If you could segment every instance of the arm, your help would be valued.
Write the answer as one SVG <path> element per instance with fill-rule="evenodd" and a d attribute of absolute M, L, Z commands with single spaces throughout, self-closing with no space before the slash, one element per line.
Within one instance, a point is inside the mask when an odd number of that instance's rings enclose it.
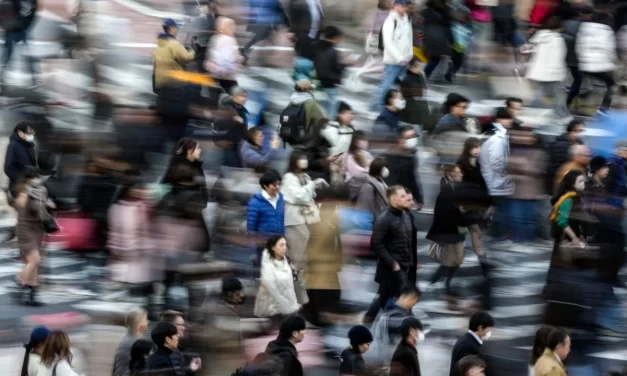
<path fill-rule="evenodd" d="M 180 43 L 173 43 L 172 46 L 172 53 L 174 60 L 178 63 L 182 65 L 189 63 L 193 61 L 195 56 L 195 52 L 186 50 L 184 46 Z"/>
<path fill-rule="evenodd" d="M 286 203 L 298 205 L 309 205 L 315 196 L 315 183 L 312 181 L 308 181 L 306 185 L 301 185 L 299 179 L 293 174 L 286 174 L 283 178 L 282 192 Z"/>
<path fill-rule="evenodd" d="M 270 160 L 273 156 L 273 150 L 267 150 L 260 152 L 262 153 L 257 152 L 251 148 L 244 148 L 242 154 L 242 159 L 244 166 L 261 167 L 265 166 Z"/>
<path fill-rule="evenodd" d="M 490 164 L 490 168 L 495 172 L 500 174 L 504 174 L 506 169 L 506 158 L 504 150 L 500 150 L 501 146 L 502 146 L 500 142 L 493 142 L 488 149 L 488 152 Z"/>
<path fill-rule="evenodd" d="M 389 228 L 389 224 L 387 218 L 384 216 L 380 216 L 375 222 L 373 228 L 371 239 L 371 248 L 373 252 L 377 257 L 380 263 L 382 263 L 392 271 L 398 264 L 394 258 L 390 254 L 390 253 L 386 247 L 385 242 L 386 234 Z"/>
<path fill-rule="evenodd" d="M 413 193 L 415 201 L 420 204 L 424 204 L 424 199 L 421 179 L 419 171 L 419 166 L 418 153 L 416 153 L 414 161 L 414 167 L 412 173 L 414 174 L 414 178 L 415 188 Z"/>
<path fill-rule="evenodd" d="M 357 198 L 356 207 L 359 209 L 367 211 L 375 216 L 375 206 L 374 189 L 373 184 L 367 183 L 362 186 L 359 194 Z"/>
<path fill-rule="evenodd" d="M 569 225 L 569 217 L 571 213 L 573 205 L 573 201 L 571 197 L 562 203 L 558 208 L 556 223 L 557 226 L 564 231 L 571 241 L 577 241 L 578 239 L 574 232 L 572 230 Z"/>
<path fill-rule="evenodd" d="M 258 230 L 260 211 L 256 204 L 253 203 L 254 198 L 249 201 L 247 208 L 247 231 L 249 236 L 257 232 Z"/>
<path fill-rule="evenodd" d="M 398 48 L 394 42 L 394 20 L 389 16 L 384 23 L 382 29 L 383 36 L 382 37 L 385 48 L 384 53 L 391 56 L 394 61 L 400 61 L 406 59 L 405 54 L 401 51 Z"/>

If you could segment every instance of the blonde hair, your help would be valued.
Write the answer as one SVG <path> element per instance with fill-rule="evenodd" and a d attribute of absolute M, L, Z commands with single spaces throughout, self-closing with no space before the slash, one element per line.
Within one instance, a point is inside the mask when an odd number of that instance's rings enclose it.
<path fill-rule="evenodd" d="M 147 311 L 143 308 L 137 307 L 132 309 L 127 313 L 125 321 L 126 327 L 130 330 L 136 330 L 138 325 L 143 321 L 143 319 L 147 317 Z"/>

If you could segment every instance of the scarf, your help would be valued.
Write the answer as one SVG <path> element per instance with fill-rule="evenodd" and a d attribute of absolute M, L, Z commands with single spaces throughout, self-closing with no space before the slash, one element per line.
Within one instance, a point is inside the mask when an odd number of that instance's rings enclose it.
<path fill-rule="evenodd" d="M 570 191 L 561 196 L 558 200 L 553 206 L 553 208 L 551 213 L 549 217 L 550 222 L 556 222 L 559 209 L 559 208 L 567 199 L 572 198 L 577 196 L 577 192 Z"/>

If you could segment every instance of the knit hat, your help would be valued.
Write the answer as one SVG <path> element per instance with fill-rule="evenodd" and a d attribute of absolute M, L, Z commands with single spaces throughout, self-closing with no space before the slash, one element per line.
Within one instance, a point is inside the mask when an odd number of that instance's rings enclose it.
<path fill-rule="evenodd" d="M 243 289 L 243 285 L 239 279 L 232 275 L 228 275 L 222 278 L 222 291 L 226 293 L 227 292 L 239 291 Z"/>
<path fill-rule="evenodd" d="M 352 111 L 352 107 L 350 105 L 343 101 L 340 101 L 337 112 L 339 114 L 346 111 Z"/>
<path fill-rule="evenodd" d="M 373 337 L 369 329 L 362 325 L 356 325 L 351 328 L 348 333 L 348 337 L 351 345 L 357 346 L 363 344 L 370 343 L 373 341 Z"/>
<path fill-rule="evenodd" d="M 609 163 L 604 157 L 600 156 L 594 156 L 590 161 L 590 170 L 592 174 L 593 174 L 603 167 L 609 166 Z"/>
<path fill-rule="evenodd" d="M 30 336 L 29 344 L 34 347 L 44 342 L 47 338 L 50 332 L 48 328 L 44 326 L 38 326 L 33 329 Z"/>

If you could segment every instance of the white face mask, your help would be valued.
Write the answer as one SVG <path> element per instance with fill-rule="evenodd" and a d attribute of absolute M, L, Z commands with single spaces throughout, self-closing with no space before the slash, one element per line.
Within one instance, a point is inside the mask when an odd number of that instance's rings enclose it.
<path fill-rule="evenodd" d="M 28 142 L 33 142 L 34 140 L 34 135 L 30 134 L 26 134 L 28 135 L 25 135 L 25 140 Z"/>
<path fill-rule="evenodd" d="M 416 340 L 419 342 L 424 342 L 425 340 L 425 335 L 421 330 L 416 338 Z"/>
<path fill-rule="evenodd" d="M 308 160 L 304 159 L 302 159 L 297 162 L 297 166 L 299 169 L 306 170 L 308 167 Z"/>
<path fill-rule="evenodd" d="M 385 179 L 386 178 L 389 176 L 389 171 L 387 167 L 383 167 L 381 171 L 381 177 Z"/>
<path fill-rule="evenodd" d="M 409 149 L 413 149 L 417 147 L 418 145 L 418 141 L 417 137 L 415 137 L 405 140 L 405 147 Z"/>
<path fill-rule="evenodd" d="M 485 333 L 482 338 L 482 340 L 485 340 L 483 341 L 490 339 L 492 333 L 490 332 L 492 331 Z"/>
<path fill-rule="evenodd" d="M 399 110 L 403 110 L 404 109 L 406 105 L 406 101 L 403 99 L 399 99 L 401 98 L 394 100 L 394 107 Z"/>

